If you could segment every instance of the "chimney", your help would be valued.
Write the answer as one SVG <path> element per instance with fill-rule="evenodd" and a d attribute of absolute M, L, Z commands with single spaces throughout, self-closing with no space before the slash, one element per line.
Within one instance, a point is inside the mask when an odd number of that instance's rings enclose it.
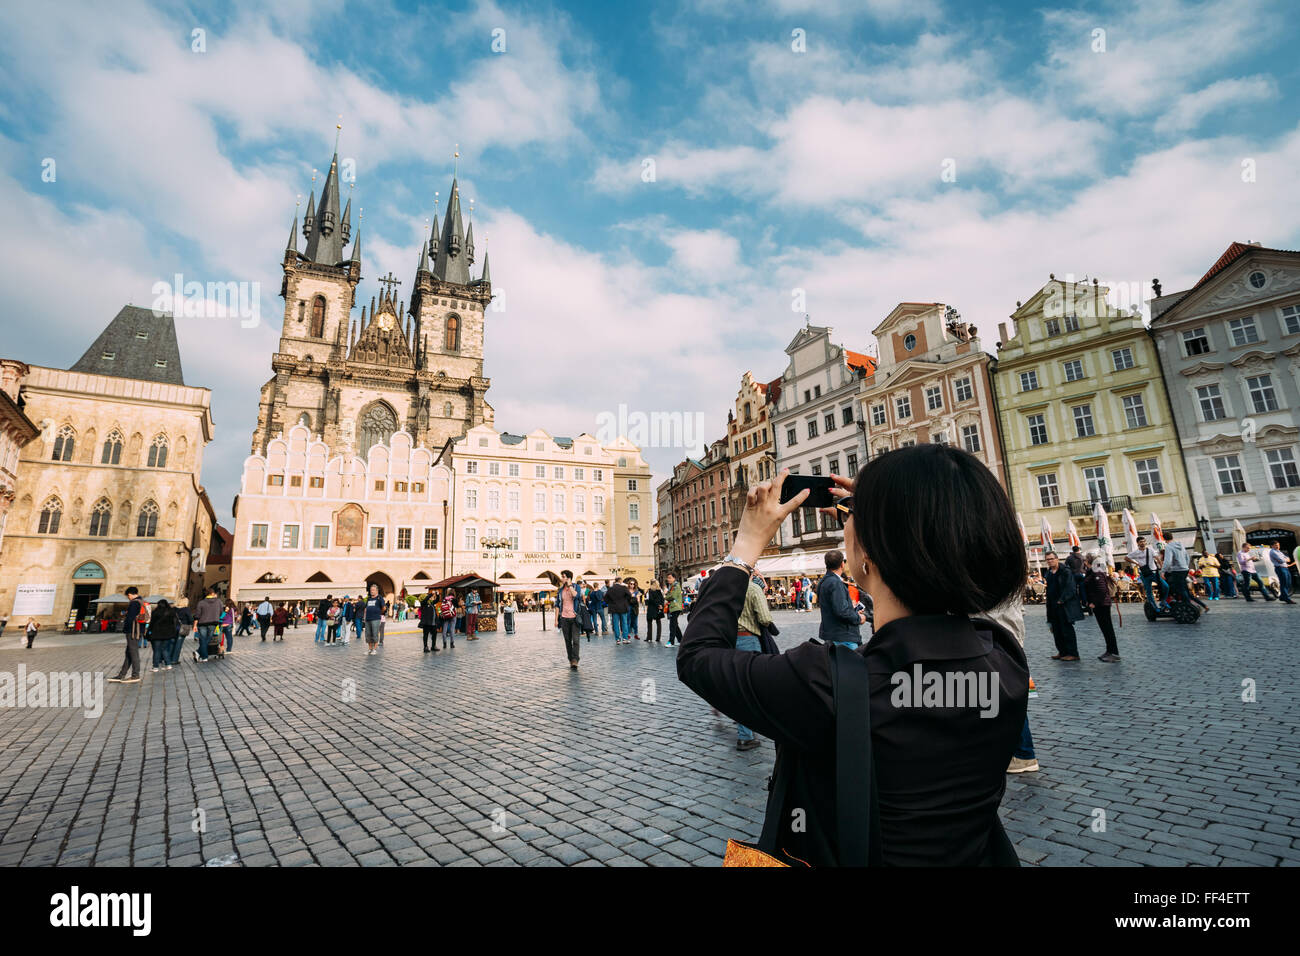
<path fill-rule="evenodd" d="M 1004 345 L 1008 342 L 1009 338 L 1007 330 L 1007 326 L 1005 322 L 1000 322 L 998 326 L 999 338 L 999 344 Z"/>

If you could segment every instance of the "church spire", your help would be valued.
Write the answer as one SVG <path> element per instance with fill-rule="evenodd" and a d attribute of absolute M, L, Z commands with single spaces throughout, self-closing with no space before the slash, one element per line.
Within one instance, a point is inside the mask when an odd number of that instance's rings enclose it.
<path fill-rule="evenodd" d="M 483 271 L 480 280 L 480 284 L 491 285 L 489 261 L 489 255 L 486 251 L 483 262 Z"/>
<path fill-rule="evenodd" d="M 341 245 L 345 244 L 349 241 L 351 229 L 350 217 L 351 199 L 349 196 L 341 221 Z"/>
<path fill-rule="evenodd" d="M 361 243 L 361 234 L 359 229 L 356 238 L 352 245 L 351 262 L 356 264 L 359 268 L 361 261 L 360 255 Z"/>
<path fill-rule="evenodd" d="M 467 229 L 465 244 L 466 248 L 466 257 L 467 265 L 472 265 L 474 261 L 474 248 L 473 237 L 472 220 Z"/>
<path fill-rule="evenodd" d="M 343 247 L 346 241 L 340 211 L 340 197 L 337 148 L 336 147 L 315 212 L 315 221 L 308 237 L 306 256 L 312 262 L 329 265 L 339 265 L 343 260 Z"/>
<path fill-rule="evenodd" d="M 290 232 L 285 252 L 287 257 L 291 255 L 296 257 L 297 251 L 297 241 L 298 215 L 296 209 L 294 220 Z"/>
<path fill-rule="evenodd" d="M 446 282 L 464 285 L 468 285 L 470 281 L 465 246 L 465 234 L 463 226 L 457 180 L 453 180 L 451 195 L 448 204 L 437 255 L 434 265 L 433 273 L 435 277 Z"/>

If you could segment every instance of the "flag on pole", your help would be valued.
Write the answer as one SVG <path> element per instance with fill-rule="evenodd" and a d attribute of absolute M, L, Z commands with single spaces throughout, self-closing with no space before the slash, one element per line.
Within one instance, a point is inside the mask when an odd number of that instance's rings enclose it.
<path fill-rule="evenodd" d="M 1040 532 L 1040 541 L 1044 550 L 1044 554 L 1053 550 L 1052 539 L 1052 530 L 1045 516 L 1041 517 Z"/>
<path fill-rule="evenodd" d="M 1069 544 L 1071 548 L 1077 547 L 1081 547 L 1080 539 L 1077 530 L 1073 524 L 1072 520 L 1067 520 L 1067 535 Z"/>
<path fill-rule="evenodd" d="M 1122 521 L 1125 539 L 1126 554 L 1130 554 L 1137 549 L 1137 540 L 1138 533 L 1135 518 L 1129 509 L 1125 508 L 1122 512 Z"/>
<path fill-rule="evenodd" d="M 1109 566 L 1114 567 L 1113 547 L 1109 535 L 1109 521 L 1108 516 L 1099 500 L 1094 507 L 1094 517 L 1096 524 L 1096 535 L 1099 547 Z"/>
<path fill-rule="evenodd" d="M 1017 523 L 1023 544 L 1027 547 L 1029 543 L 1028 536 L 1021 515 L 1017 511 L 1016 516 Z"/>
<path fill-rule="evenodd" d="M 1153 539 L 1162 549 L 1165 543 L 1165 538 L 1162 531 L 1160 520 L 1157 514 L 1153 512 L 1150 513 L 1151 523 L 1151 528 Z"/>

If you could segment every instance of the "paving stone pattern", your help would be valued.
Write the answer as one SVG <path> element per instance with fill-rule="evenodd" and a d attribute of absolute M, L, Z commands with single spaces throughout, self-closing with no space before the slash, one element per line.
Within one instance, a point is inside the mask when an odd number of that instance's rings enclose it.
<path fill-rule="evenodd" d="M 234 856 L 241 865 L 719 865 L 728 836 L 755 840 L 761 825 L 773 747 L 738 753 L 733 729 L 676 680 L 673 649 L 637 644 L 616 647 L 609 638 L 584 644 L 581 671 L 568 670 L 560 635 L 523 616 L 519 634 L 492 633 L 443 653 L 425 654 L 409 625 L 391 625 L 384 651 L 367 657 L 362 645 L 316 646 L 306 625 L 279 644 L 239 638 L 234 656 L 200 665 L 190 660 L 191 640 L 177 670 L 145 674 L 140 685 L 105 684 L 105 712 L 95 720 L 72 708 L 0 709 L 0 865 L 197 865 Z M 1118 666 L 1095 661 L 1103 644 L 1090 618 L 1078 625 L 1085 659 L 1071 666 L 1046 660 L 1053 647 L 1039 608 L 1028 608 L 1029 656 L 1040 691 L 1029 707 L 1041 772 L 1009 777 L 1002 818 L 1025 863 L 1040 865 L 1275 865 L 1300 863 L 1300 707 L 1292 687 L 1300 656 L 1300 609 L 1222 602 L 1197 626 L 1145 622 L 1136 607 L 1126 612 Z M 20 649 L 12 629 L 0 642 L 0 671 L 117 670 L 122 646 L 96 643 Z M 816 634 L 817 614 L 777 613 L 784 647 Z M 1255 681 L 1256 703 L 1242 702 L 1242 680 Z"/>

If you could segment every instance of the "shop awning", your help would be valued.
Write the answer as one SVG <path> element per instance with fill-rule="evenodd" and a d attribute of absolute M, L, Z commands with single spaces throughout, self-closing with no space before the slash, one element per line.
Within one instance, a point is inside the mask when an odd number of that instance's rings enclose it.
<path fill-rule="evenodd" d="M 830 549 L 817 552 L 802 552 L 778 555 L 759 559 L 755 570 L 765 577 L 778 577 L 796 574 L 819 574 L 825 570 L 825 556 Z"/>
<path fill-rule="evenodd" d="M 548 578 L 543 577 L 538 579 L 528 580 L 505 579 L 498 583 L 498 590 L 515 593 L 534 593 L 544 591 L 554 591 L 557 585 Z"/>
<path fill-rule="evenodd" d="M 319 601 L 331 595 L 337 598 L 358 596 L 362 594 L 362 589 L 357 587 L 346 589 L 337 584 L 253 584 L 240 587 L 234 601 L 258 603 L 268 597 L 273 604 L 282 601 L 300 600 Z"/>
<path fill-rule="evenodd" d="M 420 588 L 426 590 L 430 587 L 441 589 L 446 588 L 470 588 L 493 587 L 495 583 L 476 574 L 463 574 L 450 577 L 437 582 L 422 582 Z"/>

